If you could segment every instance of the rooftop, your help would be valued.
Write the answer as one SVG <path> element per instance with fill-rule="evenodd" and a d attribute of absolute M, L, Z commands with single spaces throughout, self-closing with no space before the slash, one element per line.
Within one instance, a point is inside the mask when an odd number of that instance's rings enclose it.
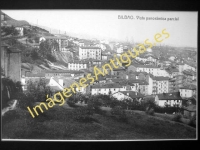
<path fill-rule="evenodd" d="M 100 84 L 92 85 L 91 88 L 122 88 L 122 86 L 116 83 L 107 83 L 105 84 Z"/>
<path fill-rule="evenodd" d="M 100 49 L 102 48 L 96 47 L 79 47 L 82 49 Z"/>
<path fill-rule="evenodd" d="M 180 96 L 180 92 L 175 92 L 171 93 L 167 93 L 157 94 L 157 95 L 160 101 L 161 100 L 182 100 L 182 98 Z"/>
<path fill-rule="evenodd" d="M 130 91 L 120 91 L 115 93 L 124 93 L 122 94 L 127 95 L 127 93 L 129 97 L 134 98 L 143 98 L 144 96 L 144 95 L 138 92 Z M 115 94 L 114 92 L 113 94 Z"/>

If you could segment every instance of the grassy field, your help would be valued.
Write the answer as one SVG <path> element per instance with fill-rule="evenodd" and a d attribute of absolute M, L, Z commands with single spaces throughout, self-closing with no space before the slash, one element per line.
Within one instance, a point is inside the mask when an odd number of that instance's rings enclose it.
<path fill-rule="evenodd" d="M 101 113 L 92 115 L 92 120 L 85 122 L 81 122 L 76 120 L 72 118 L 73 113 L 77 108 L 72 109 L 68 109 L 67 107 L 54 106 L 54 107 L 45 112 L 37 117 L 33 119 L 29 113 L 25 110 L 18 109 L 8 112 L 2 119 L 2 139 L 46 139 L 79 140 L 136 140 L 159 139 L 196 139 L 196 129 L 192 127 L 182 124 L 174 122 L 164 118 L 161 119 L 157 116 L 150 116 L 142 112 L 137 112 L 127 113 L 128 122 L 124 122 L 112 117 L 109 110 L 105 110 Z"/>

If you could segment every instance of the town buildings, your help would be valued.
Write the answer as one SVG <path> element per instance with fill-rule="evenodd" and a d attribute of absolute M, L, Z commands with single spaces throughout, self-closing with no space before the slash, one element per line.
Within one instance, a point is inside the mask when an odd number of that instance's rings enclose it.
<path fill-rule="evenodd" d="M 101 52 L 101 48 L 97 47 L 79 47 L 79 58 L 80 60 L 85 59 L 89 59 L 90 58 L 100 60 L 102 59 Z"/>
<path fill-rule="evenodd" d="M 41 36 L 39 40 L 40 44 L 42 41 L 46 41 L 46 40 L 51 42 L 56 41 L 58 43 L 58 47 L 59 51 L 65 51 L 68 49 L 66 48 L 68 45 L 68 41 L 66 37 L 51 36 L 43 36 L 42 37 Z"/>

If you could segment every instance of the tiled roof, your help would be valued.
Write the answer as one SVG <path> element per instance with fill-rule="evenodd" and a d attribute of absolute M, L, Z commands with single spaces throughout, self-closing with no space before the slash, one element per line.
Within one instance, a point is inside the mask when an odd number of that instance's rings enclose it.
<path fill-rule="evenodd" d="M 157 95 L 160 101 L 161 100 L 182 100 L 182 98 L 180 96 L 180 92 L 176 92 L 172 93 L 167 93 L 157 94 Z"/>
<path fill-rule="evenodd" d="M 102 48 L 96 47 L 79 47 L 82 49 L 100 49 Z"/>
<path fill-rule="evenodd" d="M 137 67 L 138 68 L 158 68 L 160 67 L 149 65 L 142 65 L 134 64 L 133 66 Z"/>
<path fill-rule="evenodd" d="M 122 86 L 116 83 L 107 83 L 105 84 L 100 84 L 92 85 L 91 88 L 122 88 Z"/>
<path fill-rule="evenodd" d="M 63 39 L 67 40 L 67 38 L 65 37 L 52 36 L 41 36 L 44 37 L 46 39 Z"/>
<path fill-rule="evenodd" d="M 83 71 L 69 70 L 45 70 L 45 73 L 67 73 L 78 74 L 85 73 Z"/>
<path fill-rule="evenodd" d="M 123 93 L 124 95 L 131 97 L 131 98 L 143 98 L 144 96 L 144 95 L 138 92 L 134 92 L 134 91 L 120 91 L 118 93 Z M 114 92 L 113 94 L 115 94 Z M 129 93 L 129 94 L 128 94 Z M 128 95 L 127 94 L 128 94 Z"/>
<path fill-rule="evenodd" d="M 39 73 L 35 74 L 31 73 L 26 73 L 26 77 L 45 77 L 45 73 Z"/>
<path fill-rule="evenodd" d="M 146 72 L 132 72 L 129 74 L 140 75 L 141 74 L 148 75 L 148 73 Z"/>
<path fill-rule="evenodd" d="M 193 75 L 192 72 L 185 70 L 181 72 L 183 73 L 183 74 L 192 76 Z"/>
<path fill-rule="evenodd" d="M 196 86 L 192 84 L 187 86 L 181 87 L 179 88 L 181 89 L 185 89 L 196 90 Z"/>
<path fill-rule="evenodd" d="M 158 81 L 169 80 L 169 77 L 157 76 L 153 78 L 154 80 Z"/>
<path fill-rule="evenodd" d="M 80 64 L 88 64 L 89 62 L 89 60 L 72 60 L 67 63 Z"/>

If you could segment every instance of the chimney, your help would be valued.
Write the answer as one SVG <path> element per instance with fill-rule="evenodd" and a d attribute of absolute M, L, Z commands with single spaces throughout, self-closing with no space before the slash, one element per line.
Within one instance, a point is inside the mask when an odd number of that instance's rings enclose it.
<path fill-rule="evenodd" d="M 59 79 L 59 83 L 63 88 L 63 79 Z"/>

